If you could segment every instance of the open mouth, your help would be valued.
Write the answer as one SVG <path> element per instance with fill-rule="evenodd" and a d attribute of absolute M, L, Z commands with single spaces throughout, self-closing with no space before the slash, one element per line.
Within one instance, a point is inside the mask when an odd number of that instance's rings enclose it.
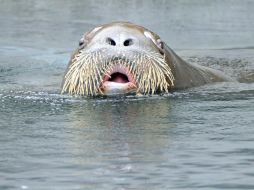
<path fill-rule="evenodd" d="M 113 94 L 124 94 L 136 91 L 137 88 L 135 82 L 133 75 L 129 72 L 128 68 L 123 66 L 115 66 L 108 74 L 103 77 L 103 80 L 101 89 L 104 93 L 108 95 Z"/>
<path fill-rule="evenodd" d="M 126 83 L 130 82 L 127 75 L 119 72 L 118 72 L 111 74 L 109 80 L 107 80 L 111 82 L 122 83 Z"/>

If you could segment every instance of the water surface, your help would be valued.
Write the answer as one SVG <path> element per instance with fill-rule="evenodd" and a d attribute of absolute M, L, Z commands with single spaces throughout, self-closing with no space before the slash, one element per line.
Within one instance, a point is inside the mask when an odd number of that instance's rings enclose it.
<path fill-rule="evenodd" d="M 162 1 L 158 3 L 151 1 L 17 1 L 0 0 L 0 144 L 0 189 L 39 189 L 120 189 L 254 189 L 254 142 L 254 113 L 254 40 L 253 36 L 254 26 L 254 2 L 246 0 L 242 1 Z M 84 32 L 97 25 L 116 20 L 126 20 L 146 26 L 160 35 L 165 42 L 187 61 L 211 67 L 223 71 L 235 81 L 231 82 L 218 83 L 176 92 L 164 96 L 140 97 L 82 98 L 60 94 L 60 84 L 71 53 L 77 45 L 79 39 Z"/>

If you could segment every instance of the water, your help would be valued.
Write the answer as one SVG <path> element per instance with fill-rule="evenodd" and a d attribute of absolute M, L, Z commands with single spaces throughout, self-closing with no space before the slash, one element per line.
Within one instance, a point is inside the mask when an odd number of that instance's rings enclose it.
<path fill-rule="evenodd" d="M 254 51 L 253 47 L 254 15 L 254 1 L 240 1 L 162 1 L 158 4 L 154 1 L 91 1 L 15 1 L 0 0 L 0 6 L 0 144 L 0 189 L 31 189 L 35 190 L 46 189 L 120 189 L 254 189 L 254 147 L 254 113 Z M 157 33 L 182 57 L 188 61 L 204 65 L 221 70 L 233 78 L 236 82 L 212 84 L 173 93 L 167 96 L 137 97 L 92 98 L 88 99 L 60 94 L 61 80 L 71 52 L 75 48 L 82 33 L 98 24 L 109 22 L 115 20 L 128 20 L 146 26 Z"/>

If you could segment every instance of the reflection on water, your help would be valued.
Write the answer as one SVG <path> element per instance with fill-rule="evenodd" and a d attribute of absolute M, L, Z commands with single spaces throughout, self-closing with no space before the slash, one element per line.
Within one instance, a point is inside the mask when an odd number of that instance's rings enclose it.
<path fill-rule="evenodd" d="M 1 25 L 0 38 L 0 189 L 122 189 L 253 189 L 253 159 L 254 151 L 253 147 L 254 79 L 254 63 L 253 34 L 254 2 L 249 0 L 239 1 L 163 1 L 159 3 L 154 1 L 64 1 L 14 1 L 0 0 L 0 21 Z M 82 33 L 98 24 L 116 20 L 127 20 L 146 26 L 160 35 L 173 49 L 178 48 L 177 53 L 190 62 L 196 63 L 221 70 L 233 78 L 236 82 L 212 84 L 173 93 L 166 96 L 140 97 L 82 98 L 59 94 L 62 77 L 71 52 L 75 48 Z"/>

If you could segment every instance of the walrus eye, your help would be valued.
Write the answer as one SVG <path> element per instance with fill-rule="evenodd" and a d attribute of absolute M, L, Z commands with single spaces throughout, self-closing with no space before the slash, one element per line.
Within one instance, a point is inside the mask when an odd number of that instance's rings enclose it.
<path fill-rule="evenodd" d="M 116 43 L 113 39 L 109 38 L 107 38 L 106 41 L 109 45 L 115 46 L 116 44 Z"/>
<path fill-rule="evenodd" d="M 79 41 L 79 46 L 82 46 L 84 43 L 84 41 L 82 40 Z"/>
<path fill-rule="evenodd" d="M 160 38 L 156 40 L 152 33 L 147 31 L 145 31 L 144 34 L 145 36 L 151 40 L 152 40 L 153 43 L 161 50 L 165 49 L 164 48 L 164 44 L 162 40 Z"/>
<path fill-rule="evenodd" d="M 128 39 L 124 41 L 123 45 L 125 46 L 129 46 L 133 44 L 133 40 L 132 39 Z"/>
<path fill-rule="evenodd" d="M 158 39 L 157 42 L 157 46 L 158 46 L 162 49 L 164 49 L 164 45 L 163 41 L 160 40 L 162 39 Z"/>
<path fill-rule="evenodd" d="M 83 36 L 82 37 L 79 41 L 79 46 L 83 46 L 85 41 L 85 35 Z"/>

